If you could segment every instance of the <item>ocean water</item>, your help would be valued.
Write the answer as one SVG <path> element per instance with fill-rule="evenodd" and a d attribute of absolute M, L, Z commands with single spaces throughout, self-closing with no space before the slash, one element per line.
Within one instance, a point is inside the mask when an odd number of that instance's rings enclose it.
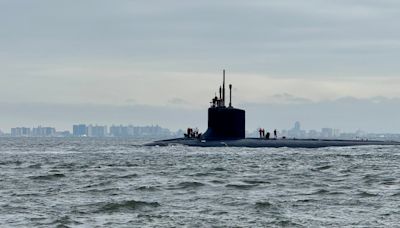
<path fill-rule="evenodd" d="M 93 227 L 97 226 L 116 227 L 169 227 L 173 226 L 202 227 L 218 226 L 261 227 L 318 227 L 322 226 L 349 227 L 393 227 L 400 225 L 400 147 L 390 146 L 378 146 L 311 149 L 229 148 L 149 147 L 139 146 L 143 142 L 126 139 L 99 139 L 27 138 L 23 139 L 0 138 L 0 227 Z"/>

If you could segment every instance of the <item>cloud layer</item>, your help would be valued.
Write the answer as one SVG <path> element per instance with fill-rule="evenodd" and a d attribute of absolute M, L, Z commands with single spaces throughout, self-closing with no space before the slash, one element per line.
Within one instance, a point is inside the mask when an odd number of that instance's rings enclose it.
<path fill-rule="evenodd" d="M 27 64 L 34 68 L 44 68 L 49 64 L 60 64 L 67 67 L 112 64 L 131 65 L 145 71 L 214 71 L 222 66 L 236 71 L 257 73 L 266 72 L 278 76 L 296 77 L 317 76 L 367 76 L 398 75 L 399 68 L 396 63 L 400 46 L 398 24 L 400 3 L 390 0 L 372 1 L 292 0 L 258 1 L 184 1 L 123 1 L 113 2 L 101 0 L 76 2 L 43 0 L 39 1 L 5 0 L 1 2 L 0 17 L 2 24 L 0 40 L 2 44 L 2 59 L 11 64 L 10 68 Z"/>

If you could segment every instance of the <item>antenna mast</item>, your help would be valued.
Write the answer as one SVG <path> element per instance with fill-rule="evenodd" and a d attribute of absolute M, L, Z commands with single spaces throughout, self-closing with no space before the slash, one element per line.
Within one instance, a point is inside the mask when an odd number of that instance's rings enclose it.
<path fill-rule="evenodd" d="M 225 106 L 225 68 L 223 71 L 223 86 L 222 90 L 223 94 L 222 101 L 222 106 L 226 107 Z"/>
<path fill-rule="evenodd" d="M 232 84 L 229 84 L 230 94 L 230 98 L 229 107 L 232 107 Z"/>

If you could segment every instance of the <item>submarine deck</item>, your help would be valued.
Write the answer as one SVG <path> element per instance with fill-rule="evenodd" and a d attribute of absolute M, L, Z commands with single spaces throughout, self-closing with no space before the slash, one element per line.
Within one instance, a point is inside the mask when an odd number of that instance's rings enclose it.
<path fill-rule="evenodd" d="M 319 139 L 269 139 L 269 140 L 258 138 L 249 138 L 234 140 L 218 140 L 208 141 L 196 139 L 180 138 L 164 140 L 157 141 L 150 143 L 145 144 L 145 146 L 161 146 L 182 145 L 196 147 L 241 147 L 260 148 L 264 147 L 277 148 L 281 147 L 298 148 L 310 148 L 333 147 L 359 146 L 374 145 L 400 145 L 400 142 L 394 141 L 386 141 L 364 140 L 351 140 Z"/>

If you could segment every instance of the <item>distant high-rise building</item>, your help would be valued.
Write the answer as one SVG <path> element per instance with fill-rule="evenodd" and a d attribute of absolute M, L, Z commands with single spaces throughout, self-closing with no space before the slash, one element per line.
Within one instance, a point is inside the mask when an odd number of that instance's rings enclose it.
<path fill-rule="evenodd" d="M 294 126 L 293 130 L 300 131 L 301 129 L 301 125 L 299 121 L 296 121 L 294 125 Z"/>
<path fill-rule="evenodd" d="M 31 136 L 31 130 L 30 128 L 22 127 L 18 127 L 16 128 L 11 128 L 11 136 L 16 137 L 26 137 Z"/>
<path fill-rule="evenodd" d="M 87 136 L 87 128 L 85 124 L 81 124 L 77 125 L 73 125 L 73 136 Z"/>
<path fill-rule="evenodd" d="M 305 130 L 301 130 L 301 126 L 299 121 L 296 121 L 293 128 L 292 129 L 288 131 L 288 136 L 291 137 L 303 138 L 306 137 L 306 132 Z"/>
<path fill-rule="evenodd" d="M 91 125 L 87 126 L 87 136 L 90 137 L 103 137 L 107 136 L 107 126 L 94 126 Z"/>
<path fill-rule="evenodd" d="M 11 136 L 16 137 L 27 137 L 31 136 L 36 137 L 45 137 L 54 136 L 56 131 L 55 132 L 55 128 L 49 127 L 42 127 L 40 126 L 36 128 L 19 127 L 15 128 L 11 128 Z"/>
<path fill-rule="evenodd" d="M 37 128 L 33 128 L 32 131 L 32 136 L 39 137 L 46 137 L 55 136 L 55 132 L 56 132 L 55 128 L 49 127 L 44 127 L 38 126 Z"/>
<path fill-rule="evenodd" d="M 114 137 L 122 137 L 127 136 L 127 131 L 126 127 L 122 126 L 123 125 L 115 126 L 114 125 L 110 127 L 110 135 Z"/>
<path fill-rule="evenodd" d="M 114 137 L 130 137 L 139 138 L 160 137 L 164 137 L 171 136 L 171 132 L 168 129 L 162 128 L 159 126 L 147 126 L 141 127 L 129 125 L 130 126 L 125 126 L 121 125 L 117 126 L 114 125 L 110 127 L 110 135 Z"/>
<path fill-rule="evenodd" d="M 311 138 L 319 138 L 319 135 L 317 131 L 315 130 L 310 130 L 308 133 L 308 137 Z"/>
<path fill-rule="evenodd" d="M 339 129 L 333 129 L 333 137 L 340 137 L 341 134 Z"/>
<path fill-rule="evenodd" d="M 333 129 L 331 128 L 322 128 L 321 131 L 321 137 L 324 138 L 332 138 L 333 136 Z"/>
<path fill-rule="evenodd" d="M 22 127 L 22 136 L 30 136 L 31 132 L 31 129 L 26 127 Z"/>
<path fill-rule="evenodd" d="M 11 136 L 15 137 L 20 136 L 21 132 L 20 133 L 20 128 L 11 128 Z"/>

